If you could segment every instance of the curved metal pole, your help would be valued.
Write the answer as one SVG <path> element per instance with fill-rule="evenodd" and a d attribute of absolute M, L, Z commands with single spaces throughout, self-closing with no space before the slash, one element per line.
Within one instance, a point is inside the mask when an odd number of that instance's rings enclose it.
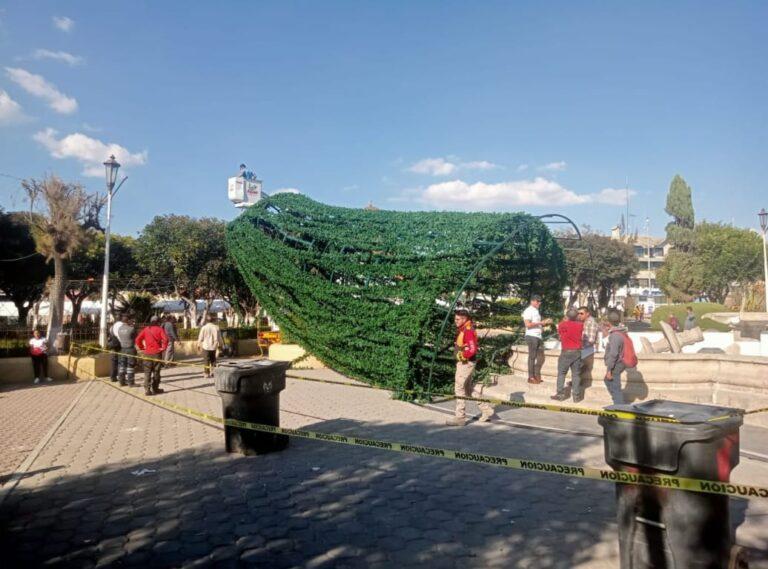
<path fill-rule="evenodd" d="M 440 342 L 442 338 L 449 319 L 458 300 L 466 287 L 485 263 L 514 238 L 518 236 L 519 229 L 514 229 L 516 230 L 505 239 L 499 243 L 479 260 L 458 290 L 453 299 L 444 318 L 439 332 L 435 341 L 435 347 L 430 364 L 430 371 L 428 379 L 428 383 L 427 392 L 431 392 L 431 383 L 437 354 L 440 348 Z"/>

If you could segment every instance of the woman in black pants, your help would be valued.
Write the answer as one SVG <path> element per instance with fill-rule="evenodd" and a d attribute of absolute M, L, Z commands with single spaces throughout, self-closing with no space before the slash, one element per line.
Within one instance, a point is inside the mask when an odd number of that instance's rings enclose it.
<path fill-rule="evenodd" d="M 47 354 L 48 348 L 47 339 L 43 337 L 40 331 L 36 329 L 33 333 L 33 338 L 29 339 L 30 355 L 32 361 L 34 373 L 34 383 L 38 384 L 42 381 L 52 382 L 52 380 L 48 375 L 48 358 Z"/>

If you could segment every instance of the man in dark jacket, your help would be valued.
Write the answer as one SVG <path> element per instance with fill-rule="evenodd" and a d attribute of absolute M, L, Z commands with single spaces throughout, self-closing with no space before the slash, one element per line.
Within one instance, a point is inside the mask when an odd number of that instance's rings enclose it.
<path fill-rule="evenodd" d="M 150 320 L 150 325 L 143 329 L 136 339 L 135 344 L 138 349 L 149 359 L 143 361 L 145 379 L 144 383 L 145 395 L 149 396 L 156 394 L 164 393 L 164 390 L 159 387 L 160 383 L 160 371 L 162 367 L 162 356 L 168 345 L 168 338 L 163 329 L 159 324 L 159 318 L 153 315 Z"/>
<path fill-rule="evenodd" d="M 623 362 L 624 350 L 624 335 L 627 330 L 621 323 L 621 315 L 616 309 L 609 309 L 607 315 L 607 319 L 610 326 L 605 352 L 604 359 L 606 367 L 606 375 L 604 379 L 605 385 L 611 396 L 614 404 L 623 404 L 624 400 L 621 385 L 621 374 L 627 368 Z"/>

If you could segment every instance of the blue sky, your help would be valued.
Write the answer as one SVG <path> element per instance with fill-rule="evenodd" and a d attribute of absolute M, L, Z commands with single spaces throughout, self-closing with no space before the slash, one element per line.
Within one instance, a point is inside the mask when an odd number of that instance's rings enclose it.
<path fill-rule="evenodd" d="M 260 2 L 4 2 L 0 11 L 0 174 L 35 178 L 51 172 L 95 190 L 103 190 L 102 161 L 115 149 L 129 178 L 115 202 L 114 228 L 121 233 L 136 233 L 156 214 L 175 213 L 232 219 L 238 211 L 226 199 L 226 180 L 243 161 L 264 180 L 266 192 L 292 187 L 326 203 L 360 207 L 371 201 L 382 208 L 558 212 L 605 231 L 620 218 L 626 181 L 634 192 L 632 210 L 641 224 L 650 216 L 652 233 L 660 234 L 668 219 L 662 208 L 671 176 L 680 172 L 693 188 L 697 217 L 755 227 L 759 208 L 768 206 L 768 44 L 765 33 L 768 5 L 763 2 Z M 11 209 L 22 206 L 17 180 L 0 175 L 0 206 Z"/>

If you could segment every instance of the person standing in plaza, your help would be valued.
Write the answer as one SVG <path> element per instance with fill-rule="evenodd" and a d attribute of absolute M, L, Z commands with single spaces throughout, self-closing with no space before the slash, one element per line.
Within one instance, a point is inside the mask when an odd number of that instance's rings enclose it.
<path fill-rule="evenodd" d="M 33 332 L 33 337 L 29 340 L 30 354 L 33 366 L 34 379 L 34 383 L 38 384 L 42 381 L 50 382 L 54 380 L 48 376 L 48 343 L 46 338 L 41 334 L 40 330 L 36 329 Z"/>
<path fill-rule="evenodd" d="M 680 326 L 678 318 L 676 317 L 674 313 L 670 313 L 669 318 L 668 316 L 667 322 L 672 328 L 675 332 L 681 331 L 680 330 Z"/>
<path fill-rule="evenodd" d="M 684 323 L 684 330 L 687 331 L 693 329 L 696 325 L 696 317 L 693 310 L 692 306 L 686 306 L 686 317 Z"/>
<path fill-rule="evenodd" d="M 133 320 L 125 313 L 119 322 L 120 326 L 116 323 L 113 327 L 113 334 L 117 337 L 120 347 L 120 354 L 118 360 L 118 374 L 117 378 L 120 385 L 135 386 L 135 381 L 136 349 L 134 343 L 136 335 Z"/>
<path fill-rule="evenodd" d="M 110 362 L 110 381 L 114 382 L 118 382 L 119 360 L 121 346 L 120 341 L 116 333 L 123 324 L 120 318 L 117 318 L 115 323 L 108 329 L 107 349 L 109 350 Z"/>
<path fill-rule="evenodd" d="M 468 310 L 462 307 L 455 310 L 454 321 L 457 331 L 454 347 L 457 361 L 456 366 L 454 392 L 457 397 L 482 397 L 482 387 L 474 385 L 472 379 L 476 366 L 478 343 L 476 331 Z M 466 410 L 466 403 L 465 399 L 455 398 L 455 417 L 445 422 L 452 426 L 463 426 L 467 423 Z M 481 411 L 480 422 L 489 422 L 494 413 L 494 409 L 490 403 L 478 403 Z"/>
<path fill-rule="evenodd" d="M 175 350 L 175 342 L 179 340 L 175 325 L 171 316 L 167 314 L 164 318 L 162 327 L 168 339 L 168 345 L 166 349 L 163 353 L 163 360 L 166 362 L 171 362 L 174 360 Z"/>
<path fill-rule="evenodd" d="M 151 317 L 149 326 L 143 329 L 134 342 L 136 346 L 149 359 L 143 360 L 144 372 L 144 389 L 147 396 L 164 393 L 164 390 L 159 387 L 161 379 L 162 359 L 163 354 L 168 345 L 168 338 L 163 329 L 159 324 L 159 319 L 156 315 Z"/>
<path fill-rule="evenodd" d="M 525 341 L 528 348 L 528 383 L 537 384 L 543 382 L 536 370 L 541 362 L 539 356 L 543 341 L 542 334 L 543 327 L 552 323 L 551 319 L 542 320 L 539 310 L 542 302 L 542 297 L 535 293 L 531 298 L 530 305 L 523 311 L 522 316 L 525 328 Z"/>
<path fill-rule="evenodd" d="M 621 384 L 621 374 L 627 367 L 624 361 L 626 342 L 630 341 L 627 335 L 627 329 L 621 323 L 621 314 L 616 310 L 612 309 L 607 312 L 607 320 L 610 327 L 605 351 L 604 360 L 606 368 L 606 374 L 604 380 L 606 387 L 612 398 L 614 404 L 623 404 L 624 401 Z"/>
<path fill-rule="evenodd" d="M 591 372 L 594 360 L 594 355 L 598 346 L 599 325 L 587 306 L 581 306 L 578 310 L 578 318 L 583 324 L 582 349 L 581 360 L 582 358 L 582 377 L 587 373 Z"/>
<path fill-rule="evenodd" d="M 217 350 L 223 347 L 223 340 L 220 328 L 215 322 L 214 316 L 209 314 L 207 317 L 207 322 L 200 330 L 198 340 L 198 348 L 204 352 L 205 366 L 204 377 L 208 378 L 212 377 L 213 372 L 216 362 L 216 354 Z"/>
<path fill-rule="evenodd" d="M 565 377 L 569 369 L 571 370 L 572 386 L 572 394 L 574 402 L 578 402 L 583 399 L 580 376 L 581 366 L 581 357 L 583 342 L 583 322 L 578 319 L 578 311 L 573 308 L 569 308 L 566 313 L 566 318 L 557 325 L 558 332 L 561 342 L 561 352 L 558 358 L 557 393 L 550 398 L 557 401 L 563 401 L 567 398 L 565 392 Z"/>

